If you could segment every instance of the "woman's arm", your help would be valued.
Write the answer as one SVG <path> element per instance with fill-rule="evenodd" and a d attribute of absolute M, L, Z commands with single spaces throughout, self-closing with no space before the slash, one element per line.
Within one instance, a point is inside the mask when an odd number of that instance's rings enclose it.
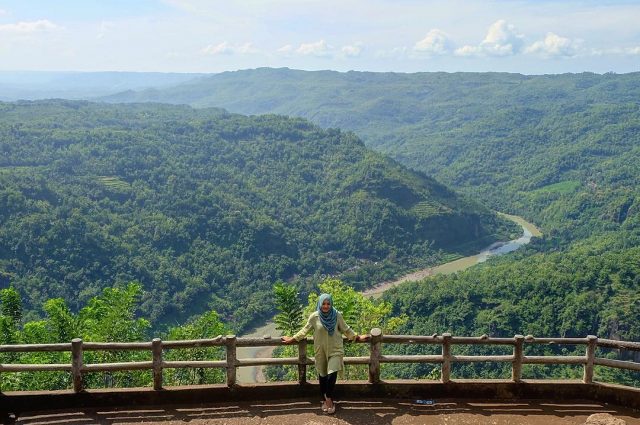
<path fill-rule="evenodd" d="M 343 334 L 350 340 L 356 342 L 360 341 L 361 342 L 365 342 L 370 339 L 370 335 L 359 335 L 355 333 L 352 329 L 344 320 L 341 313 L 338 316 L 338 328 L 342 334 Z"/>
<path fill-rule="evenodd" d="M 309 316 L 306 325 L 292 337 L 286 336 L 281 336 L 281 341 L 286 344 L 291 344 L 299 341 L 305 337 L 313 327 L 312 320 L 312 316 Z"/>

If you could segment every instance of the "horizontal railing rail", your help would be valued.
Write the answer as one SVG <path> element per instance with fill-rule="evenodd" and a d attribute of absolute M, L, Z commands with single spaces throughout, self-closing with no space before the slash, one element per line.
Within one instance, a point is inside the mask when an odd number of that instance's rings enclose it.
<path fill-rule="evenodd" d="M 238 338 L 234 335 L 220 336 L 210 339 L 171 341 L 163 341 L 157 338 L 149 342 L 86 342 L 75 338 L 71 343 L 43 344 L 0 345 L 0 353 L 59 352 L 71 352 L 71 364 L 0 364 L 0 373 L 17 372 L 62 371 L 71 373 L 74 392 L 80 392 L 84 389 L 83 374 L 90 372 L 101 372 L 151 370 L 153 374 L 153 388 L 160 391 L 163 387 L 163 370 L 185 368 L 217 368 L 226 370 L 226 384 L 231 387 L 237 385 L 236 372 L 237 367 L 280 365 L 298 366 L 298 382 L 303 385 L 306 381 L 307 366 L 314 364 L 314 359 L 307 356 L 307 345 L 313 343 L 311 337 L 298 342 L 298 357 L 278 358 L 237 358 L 236 347 L 266 347 L 284 345 L 279 338 Z M 636 362 L 596 357 L 597 347 L 621 350 L 640 351 L 640 343 L 600 339 L 592 335 L 582 338 L 538 338 L 531 336 L 516 335 L 512 338 L 482 336 L 478 337 L 461 337 L 448 334 L 427 336 L 415 335 L 382 335 L 381 329 L 373 328 L 368 343 L 370 350 L 369 356 L 345 357 L 344 364 L 369 365 L 369 382 L 374 384 L 380 382 L 380 363 L 426 363 L 439 364 L 441 368 L 440 382 L 446 383 L 451 381 L 451 365 L 455 363 L 484 362 L 512 364 L 512 382 L 522 382 L 522 368 L 524 364 L 583 365 L 583 383 L 593 383 L 594 365 L 636 371 L 640 371 L 640 363 Z M 123 350 L 150 351 L 152 359 L 147 361 L 84 364 L 84 351 L 119 351 Z M 224 360 L 164 360 L 163 355 L 165 350 L 224 346 L 226 355 Z M 566 355 L 562 356 L 531 356 L 524 353 L 525 344 L 585 345 L 585 356 Z M 382 355 L 382 344 L 428 344 L 441 346 L 441 353 L 433 355 Z M 493 345 L 512 347 L 512 353 L 504 355 L 454 355 L 451 351 L 452 345 Z"/>

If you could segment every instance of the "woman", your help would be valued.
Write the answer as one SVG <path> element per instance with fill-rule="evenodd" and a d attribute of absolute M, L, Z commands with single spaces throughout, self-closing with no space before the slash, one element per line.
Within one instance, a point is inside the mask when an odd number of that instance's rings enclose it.
<path fill-rule="evenodd" d="M 305 337 L 313 329 L 315 365 L 319 376 L 320 387 L 323 399 L 322 410 L 330 414 L 335 413 L 335 406 L 333 402 L 333 392 L 337 378 L 337 374 L 344 369 L 343 360 L 344 353 L 342 333 L 350 340 L 359 341 L 367 341 L 370 337 L 366 335 L 357 335 L 345 322 L 341 313 L 334 308 L 331 294 L 321 294 L 317 303 L 317 310 L 310 315 L 305 326 L 292 337 L 284 336 L 280 339 L 286 344 L 296 343 Z"/>

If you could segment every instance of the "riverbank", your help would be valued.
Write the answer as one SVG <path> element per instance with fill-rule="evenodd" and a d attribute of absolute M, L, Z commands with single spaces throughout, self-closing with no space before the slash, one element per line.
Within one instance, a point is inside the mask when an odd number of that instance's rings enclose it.
<path fill-rule="evenodd" d="M 538 237 L 542 236 L 542 232 L 534 225 L 528 222 L 521 217 L 502 213 L 497 213 L 523 227 L 523 235 L 516 239 L 503 243 L 495 243 L 475 255 L 461 258 L 447 263 L 417 271 L 406 275 L 399 279 L 382 283 L 362 292 L 363 295 L 378 298 L 387 290 L 403 283 L 411 281 L 420 281 L 427 277 L 439 274 L 449 274 L 464 270 L 472 266 L 485 261 L 491 256 L 502 255 L 514 251 L 530 242 L 532 237 Z"/>

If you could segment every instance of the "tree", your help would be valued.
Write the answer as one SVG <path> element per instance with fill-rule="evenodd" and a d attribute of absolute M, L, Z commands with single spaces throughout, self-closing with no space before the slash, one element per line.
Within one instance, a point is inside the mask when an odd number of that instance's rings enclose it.
<path fill-rule="evenodd" d="M 19 294 L 12 285 L 11 287 L 1 290 L 0 291 L 0 344 L 14 344 L 19 342 L 19 327 L 22 317 L 22 302 Z"/>
<path fill-rule="evenodd" d="M 22 319 L 22 303 L 20 295 L 16 289 L 12 285 L 9 288 L 0 290 L 0 296 L 1 314 L 9 319 L 14 326 L 17 327 Z"/>
<path fill-rule="evenodd" d="M 285 335 L 293 335 L 302 327 L 303 321 L 303 309 L 302 305 L 299 301 L 299 292 L 295 285 L 287 284 L 278 281 L 273 288 L 277 310 L 279 311 L 274 318 L 276 325 L 276 329 L 280 330 Z"/>

